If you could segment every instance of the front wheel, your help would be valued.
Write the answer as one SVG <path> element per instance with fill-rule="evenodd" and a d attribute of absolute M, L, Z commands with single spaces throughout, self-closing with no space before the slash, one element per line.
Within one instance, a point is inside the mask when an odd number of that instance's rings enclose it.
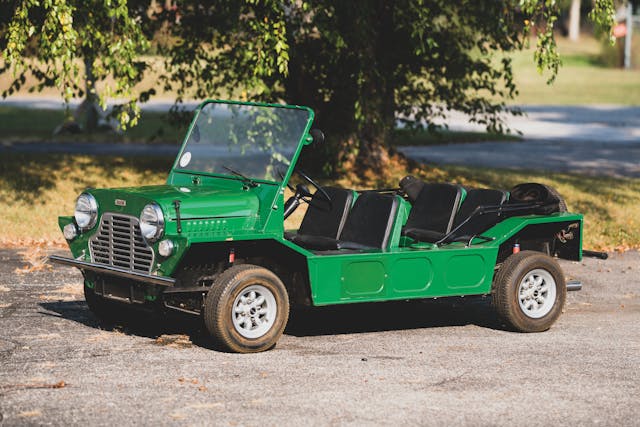
<path fill-rule="evenodd" d="M 207 329 L 217 343 L 223 350 L 240 353 L 250 353 L 264 351 L 274 347 L 286 327 L 289 313 L 289 301 L 285 286 L 275 274 L 260 266 L 246 264 L 231 267 L 217 277 L 205 300 L 204 311 L 204 320 Z"/>
<path fill-rule="evenodd" d="M 557 261 L 547 255 L 533 251 L 524 251 L 510 256 L 502 265 L 495 278 L 493 293 L 493 304 L 501 318 L 514 330 L 522 332 L 539 332 L 548 330 L 561 314 L 566 298 L 566 287 L 564 275 Z"/>

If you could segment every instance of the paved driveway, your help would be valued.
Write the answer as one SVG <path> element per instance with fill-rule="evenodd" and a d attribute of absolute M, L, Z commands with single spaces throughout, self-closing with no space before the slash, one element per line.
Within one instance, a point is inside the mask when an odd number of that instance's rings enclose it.
<path fill-rule="evenodd" d="M 519 169 L 538 169 L 599 175 L 640 177 L 640 107 L 590 106 L 528 106 L 523 109 L 527 116 L 509 118 L 508 122 L 512 129 L 523 132 L 524 140 L 519 142 L 490 142 L 420 147 L 403 147 L 399 149 L 408 156 L 428 163 L 478 166 Z M 451 116 L 449 122 L 451 130 L 482 131 L 481 127 L 470 123 L 464 115 L 456 113 Z"/>
<path fill-rule="evenodd" d="M 640 415 L 640 335 L 637 328 L 640 323 L 640 253 L 615 254 L 607 261 L 588 259 L 581 263 L 562 262 L 566 275 L 584 281 L 584 291 L 570 293 L 565 311 L 551 331 L 538 334 L 521 334 L 503 331 L 484 300 L 451 299 L 423 302 L 362 305 L 321 310 L 292 318 L 285 334 L 274 351 L 252 355 L 225 354 L 209 349 L 206 337 L 198 331 L 198 324 L 180 321 L 165 327 L 150 321 L 139 326 L 101 329 L 81 298 L 81 276 L 75 269 L 60 267 L 51 272 L 18 274 L 14 271 L 24 265 L 15 251 L 0 250 L 0 421 L 2 425 L 394 425 L 636 425 Z M 187 334 L 176 342 L 162 334 Z"/>

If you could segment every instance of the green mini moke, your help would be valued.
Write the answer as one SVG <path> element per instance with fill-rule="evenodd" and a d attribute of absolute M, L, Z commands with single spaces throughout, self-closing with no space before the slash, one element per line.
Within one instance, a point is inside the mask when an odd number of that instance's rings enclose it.
<path fill-rule="evenodd" d="M 74 216 L 59 217 L 59 223 L 74 258 L 51 256 L 53 262 L 77 267 L 83 272 L 85 298 L 90 309 L 99 319 L 108 319 L 126 306 L 146 307 L 162 311 L 175 310 L 201 316 L 212 338 L 222 350 L 245 353 L 263 351 L 275 346 L 288 322 L 290 306 L 315 306 L 490 294 L 498 315 L 511 330 L 535 333 L 549 329 L 562 312 L 567 290 L 581 288 L 578 282 L 567 283 L 555 257 L 579 261 L 582 257 L 582 215 L 567 212 L 563 201 L 553 189 L 539 184 L 520 184 L 509 192 L 490 189 L 468 189 L 450 183 L 426 183 L 407 176 L 397 189 L 359 191 L 321 186 L 295 166 L 299 158 L 325 137 L 312 127 L 314 112 L 307 107 L 206 100 L 199 107 L 165 185 L 109 189 L 86 189 L 77 199 Z M 309 205 L 298 230 L 285 232 L 284 221 L 302 202 Z M 285 200 L 287 185 L 294 194 Z"/>

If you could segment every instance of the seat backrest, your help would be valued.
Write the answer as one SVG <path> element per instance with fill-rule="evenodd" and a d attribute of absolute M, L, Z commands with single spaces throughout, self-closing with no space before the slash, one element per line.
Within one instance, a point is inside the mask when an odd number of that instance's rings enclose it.
<path fill-rule="evenodd" d="M 472 189 L 467 192 L 466 197 L 454 219 L 454 229 L 459 226 L 472 215 L 477 208 L 481 206 L 501 206 L 507 199 L 508 193 L 502 190 L 486 189 Z M 460 228 L 456 230 L 455 234 L 459 236 L 469 236 L 474 235 L 486 230 L 496 224 L 500 221 L 500 212 L 490 212 L 475 216 L 467 221 Z"/>
<path fill-rule="evenodd" d="M 334 239 L 339 239 L 349 212 L 352 206 L 356 193 L 352 190 L 333 187 L 322 187 L 331 199 L 331 203 L 329 203 L 314 194 L 313 199 L 314 204 L 310 204 L 298 230 L 298 234 L 327 237 Z"/>
<path fill-rule="evenodd" d="M 446 183 L 425 183 L 412 206 L 405 228 L 409 229 L 413 228 L 434 231 L 446 234 L 452 229 L 454 218 L 464 197 L 464 191 L 462 187 L 458 185 Z"/>
<path fill-rule="evenodd" d="M 399 182 L 399 186 L 402 191 L 406 194 L 409 200 L 413 203 L 417 198 L 419 194 L 425 183 L 421 180 L 411 175 L 407 175 Z"/>
<path fill-rule="evenodd" d="M 350 211 L 340 239 L 342 241 L 354 242 L 367 246 L 378 248 L 387 248 L 399 204 L 398 196 L 386 194 L 381 194 L 370 190 L 359 195 Z"/>

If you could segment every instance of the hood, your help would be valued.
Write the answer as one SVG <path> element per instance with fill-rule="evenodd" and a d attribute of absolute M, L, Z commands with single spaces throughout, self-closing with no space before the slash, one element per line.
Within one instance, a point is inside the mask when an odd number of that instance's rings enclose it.
<path fill-rule="evenodd" d="M 250 190 L 223 188 L 218 188 L 210 186 L 193 186 L 156 185 L 150 186 L 109 189 L 92 189 L 87 191 L 97 198 L 100 212 L 118 212 L 138 216 L 146 204 L 154 202 L 160 205 L 167 219 L 175 219 L 176 215 L 173 203 L 176 199 L 180 201 L 180 214 L 182 219 L 219 218 L 240 217 L 255 215 L 259 208 L 259 200 L 256 194 Z"/>

